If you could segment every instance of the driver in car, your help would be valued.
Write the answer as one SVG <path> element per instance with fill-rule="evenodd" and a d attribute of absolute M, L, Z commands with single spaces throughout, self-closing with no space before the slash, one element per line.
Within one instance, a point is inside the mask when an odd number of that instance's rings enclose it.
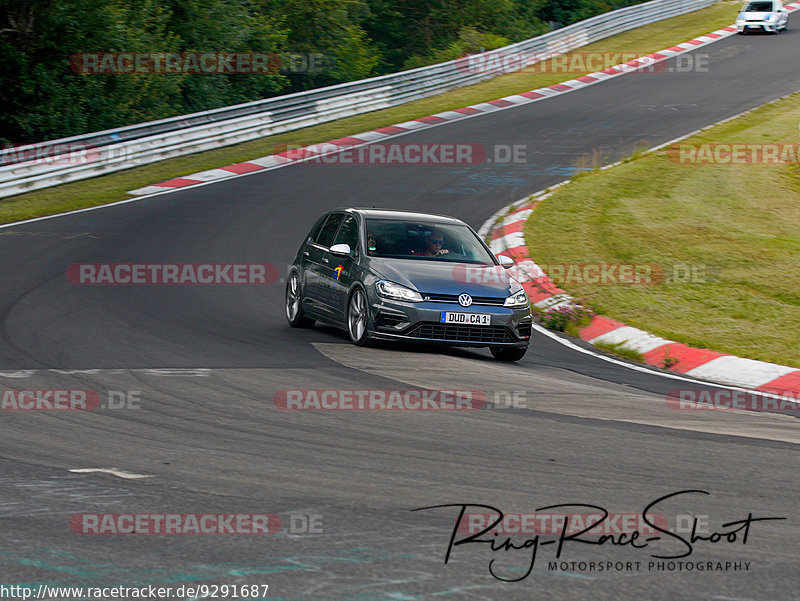
<path fill-rule="evenodd" d="M 377 238 L 375 234 L 371 232 L 368 232 L 367 241 L 367 251 L 369 255 L 373 255 L 377 254 Z"/>
<path fill-rule="evenodd" d="M 426 245 L 425 249 L 414 254 L 418 256 L 424 256 L 433 257 L 448 254 L 449 250 L 443 247 L 443 233 L 439 230 L 435 229 L 425 238 Z"/>

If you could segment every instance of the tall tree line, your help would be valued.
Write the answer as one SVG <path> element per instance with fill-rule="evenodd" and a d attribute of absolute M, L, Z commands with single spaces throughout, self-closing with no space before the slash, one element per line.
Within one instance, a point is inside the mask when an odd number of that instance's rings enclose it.
<path fill-rule="evenodd" d="M 564 25 L 640 0 L 390 0 L 0 0 L 0 140 L 4 145 L 37 142 L 260 99 L 273 96 L 416 67 L 529 38 L 549 30 L 556 23 Z M 125 73 L 87 73 L 75 68 L 75 57 L 88 53 L 203 53 L 259 53 L 271 55 L 270 69 L 256 73 L 131 72 Z"/>

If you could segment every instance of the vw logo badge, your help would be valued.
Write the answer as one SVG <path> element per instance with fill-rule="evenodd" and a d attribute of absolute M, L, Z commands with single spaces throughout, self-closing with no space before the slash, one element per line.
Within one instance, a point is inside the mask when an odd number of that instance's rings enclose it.
<path fill-rule="evenodd" d="M 458 300 L 459 304 L 464 307 L 469 307 L 472 303 L 473 302 L 472 298 L 469 294 L 463 293 L 459 295 Z"/>

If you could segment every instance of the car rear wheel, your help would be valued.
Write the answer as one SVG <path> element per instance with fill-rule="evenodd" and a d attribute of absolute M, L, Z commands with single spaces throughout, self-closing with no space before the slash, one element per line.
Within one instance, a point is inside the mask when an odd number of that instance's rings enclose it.
<path fill-rule="evenodd" d="M 352 294 L 348 304 L 347 317 L 348 331 L 352 342 L 358 346 L 367 346 L 370 342 L 368 334 L 368 308 L 366 296 L 362 288 L 356 288 Z"/>
<path fill-rule="evenodd" d="M 529 347 L 490 347 L 490 350 L 494 358 L 500 361 L 506 361 L 510 362 L 517 361 L 524 357 Z"/>
<path fill-rule="evenodd" d="M 314 325 L 315 321 L 305 316 L 302 306 L 300 278 L 296 272 L 293 272 L 288 279 L 286 290 L 286 316 L 290 326 L 298 328 L 308 328 Z"/>

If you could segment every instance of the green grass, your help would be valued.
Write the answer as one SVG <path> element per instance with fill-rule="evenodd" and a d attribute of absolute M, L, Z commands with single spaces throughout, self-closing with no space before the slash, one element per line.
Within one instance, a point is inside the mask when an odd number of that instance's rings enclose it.
<path fill-rule="evenodd" d="M 256 158 L 284 150 L 288 146 L 303 146 L 378 128 L 440 112 L 526 91 L 580 76 L 582 73 L 546 73 L 537 72 L 504 75 L 480 84 L 461 88 L 430 98 L 383 110 L 236 145 L 168 160 L 99 177 L 36 191 L 0 200 L 0 224 L 97 205 L 130 198 L 127 191 L 184 175 Z M 630 31 L 581 48 L 579 52 L 647 54 L 731 24 L 740 5 L 738 1 L 734 2 L 720 2 L 708 8 Z"/>
<path fill-rule="evenodd" d="M 606 352 L 632 361 L 643 362 L 643 356 L 638 352 L 632 349 L 622 346 L 624 342 L 616 343 L 596 342 L 595 347 Z"/>
<path fill-rule="evenodd" d="M 599 313 L 681 343 L 800 368 L 800 165 L 717 164 L 713 165 L 685 165 L 661 151 L 626 162 L 608 170 L 589 173 L 560 188 L 538 207 L 526 227 L 526 241 L 532 257 L 541 264 L 592 263 L 660 264 L 667 275 L 658 285 L 582 285 L 573 283 L 560 286 L 600 309 Z M 800 118 L 800 94 L 796 94 L 685 140 L 681 144 L 732 143 L 796 143 Z"/>

